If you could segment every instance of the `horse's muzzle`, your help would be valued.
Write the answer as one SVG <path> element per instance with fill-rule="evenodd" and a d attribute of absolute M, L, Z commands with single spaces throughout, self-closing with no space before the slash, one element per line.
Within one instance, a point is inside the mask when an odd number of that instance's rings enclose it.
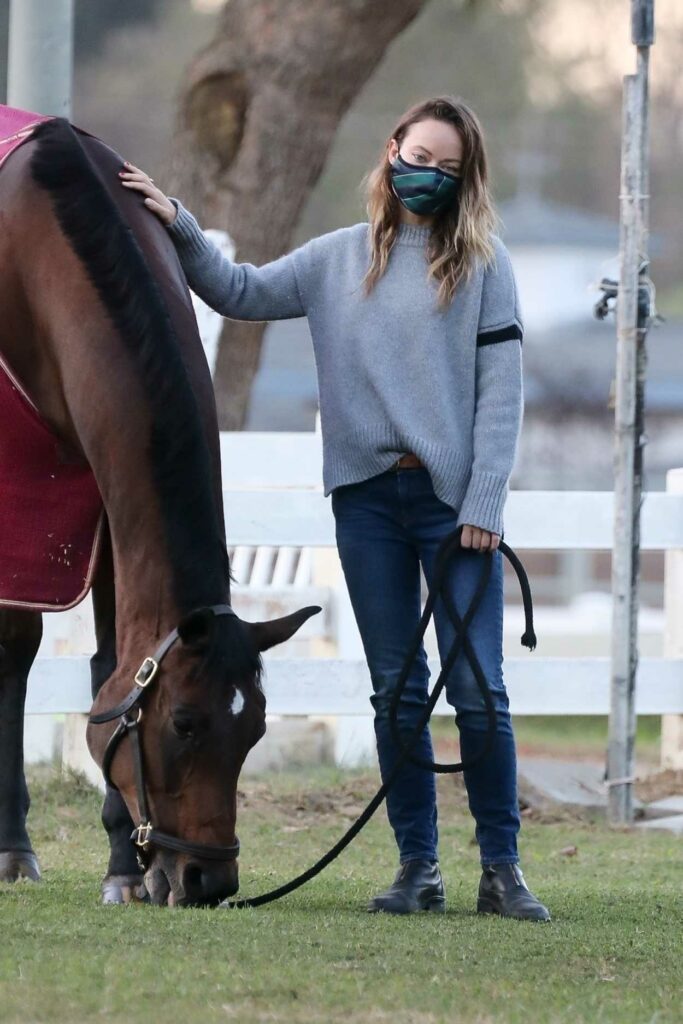
<path fill-rule="evenodd" d="M 159 850 L 145 875 L 145 884 L 153 904 L 173 906 L 216 906 L 223 900 L 235 894 L 239 887 L 237 861 L 228 862 L 206 861 L 175 855 L 170 851 Z"/>

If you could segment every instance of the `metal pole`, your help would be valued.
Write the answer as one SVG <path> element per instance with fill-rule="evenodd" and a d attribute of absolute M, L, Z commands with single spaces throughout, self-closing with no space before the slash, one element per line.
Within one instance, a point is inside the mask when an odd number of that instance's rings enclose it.
<path fill-rule="evenodd" d="M 11 0 L 9 25 L 8 96 L 7 104 L 37 113 L 71 117 L 73 54 L 73 0 Z"/>
<path fill-rule="evenodd" d="M 607 773 L 609 822 L 618 826 L 633 821 L 632 790 L 636 723 L 635 708 L 635 686 L 638 657 L 637 631 L 640 531 L 640 509 L 642 494 L 643 401 L 645 374 L 645 339 L 649 313 L 640 288 L 640 271 L 647 266 L 649 204 L 648 143 L 648 72 L 649 48 L 654 40 L 654 0 L 632 0 L 632 41 L 637 47 L 637 74 L 624 76 L 622 156 L 620 204 L 620 275 L 617 302 L 617 347 L 614 466 L 614 522 L 612 568 L 612 672 Z"/>

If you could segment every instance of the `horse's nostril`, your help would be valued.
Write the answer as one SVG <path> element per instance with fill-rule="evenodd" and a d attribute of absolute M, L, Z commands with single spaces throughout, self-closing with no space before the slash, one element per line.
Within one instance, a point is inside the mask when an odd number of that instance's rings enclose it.
<path fill-rule="evenodd" d="M 236 865 L 232 864 L 201 865 L 196 863 L 189 863 L 183 870 L 183 886 L 186 899 L 190 902 L 208 904 L 218 903 L 223 899 L 234 894 L 238 887 Z"/>
<path fill-rule="evenodd" d="M 190 864 L 185 867 L 183 878 L 183 882 L 185 891 L 188 896 L 195 898 L 202 896 L 204 893 L 204 879 L 202 870 L 198 864 Z"/>

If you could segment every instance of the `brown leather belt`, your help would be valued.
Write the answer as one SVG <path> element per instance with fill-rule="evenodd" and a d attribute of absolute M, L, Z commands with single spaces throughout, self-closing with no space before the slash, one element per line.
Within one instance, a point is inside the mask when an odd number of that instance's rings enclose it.
<path fill-rule="evenodd" d="M 414 453 L 406 453 L 401 456 L 390 468 L 395 470 L 399 468 L 419 468 L 425 466 Z"/>

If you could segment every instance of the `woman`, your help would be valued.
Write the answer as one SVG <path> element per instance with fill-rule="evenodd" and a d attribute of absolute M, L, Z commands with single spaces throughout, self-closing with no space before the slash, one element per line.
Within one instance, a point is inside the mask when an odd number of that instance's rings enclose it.
<path fill-rule="evenodd" d="M 391 695 L 421 614 L 420 565 L 430 586 L 436 550 L 443 536 L 462 525 L 461 546 L 447 577 L 459 615 L 464 614 L 482 570 L 480 553 L 491 551 L 492 575 L 469 631 L 498 710 L 494 751 L 464 774 L 482 865 L 477 911 L 547 921 L 550 913 L 528 889 L 519 866 L 515 745 L 502 673 L 503 565 L 498 545 L 503 532 L 503 511 L 523 413 L 521 350 L 523 327 L 515 279 L 507 249 L 495 233 L 482 128 L 475 114 L 459 98 L 437 97 L 413 106 L 400 118 L 373 171 L 366 176 L 368 221 L 332 231 L 259 268 L 226 260 L 178 199 L 166 197 L 140 169 L 126 163 L 121 184 L 142 192 L 146 206 L 167 225 L 191 288 L 212 308 L 232 319 L 261 321 L 308 316 L 317 365 L 323 450 L 323 492 L 331 497 L 339 554 L 372 679 L 378 758 L 385 779 L 397 755 L 388 720 Z M 370 901 L 368 910 L 398 913 L 446 908 L 439 865 L 435 779 L 431 771 L 405 763 L 387 797 L 387 813 L 396 838 L 400 867 L 392 885 Z M 446 696 L 455 709 L 463 759 L 471 760 L 486 742 L 486 710 L 468 661 L 460 654 L 448 677 Z M 399 706 L 399 726 L 410 734 L 427 701 L 428 665 L 424 647 L 413 664 Z M 442 664 L 455 635 L 440 597 L 433 615 Z M 433 759 L 429 727 L 425 727 L 414 750 L 424 759 Z"/>

